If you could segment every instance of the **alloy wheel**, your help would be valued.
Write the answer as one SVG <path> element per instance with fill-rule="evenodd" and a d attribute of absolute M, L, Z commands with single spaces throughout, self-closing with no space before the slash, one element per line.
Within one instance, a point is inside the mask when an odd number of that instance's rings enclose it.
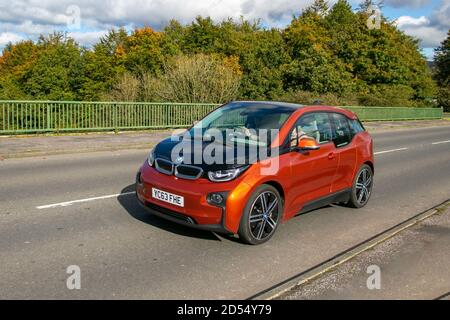
<path fill-rule="evenodd" d="M 250 212 L 249 218 L 249 222 L 250 230 L 254 238 L 258 240 L 262 240 L 270 236 L 274 231 L 277 225 L 279 218 L 279 202 L 278 198 L 274 192 L 268 191 L 264 191 L 256 198 L 252 205 Z"/>
<path fill-rule="evenodd" d="M 356 184 L 356 200 L 360 206 L 364 205 L 369 199 L 372 189 L 372 179 L 373 179 L 371 171 L 368 168 L 364 168 L 360 173 L 357 179 Z"/>

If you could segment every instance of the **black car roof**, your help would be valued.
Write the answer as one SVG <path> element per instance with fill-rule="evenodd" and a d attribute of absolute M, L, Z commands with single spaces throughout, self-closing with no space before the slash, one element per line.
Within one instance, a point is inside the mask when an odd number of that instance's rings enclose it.
<path fill-rule="evenodd" d="M 244 105 L 258 105 L 273 106 L 274 108 L 278 107 L 289 108 L 293 110 L 291 111 L 294 111 L 299 108 L 304 107 L 304 105 L 283 102 L 273 101 L 233 101 L 229 103 L 232 104 L 237 104 L 241 106 Z"/>

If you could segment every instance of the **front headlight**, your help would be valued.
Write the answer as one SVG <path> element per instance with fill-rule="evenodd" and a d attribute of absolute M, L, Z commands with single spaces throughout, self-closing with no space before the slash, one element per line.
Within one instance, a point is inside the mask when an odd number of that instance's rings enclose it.
<path fill-rule="evenodd" d="M 147 159 L 147 163 L 148 161 L 149 166 L 153 166 L 155 158 L 154 149 L 152 149 L 149 154 L 148 158 Z"/>
<path fill-rule="evenodd" d="M 248 166 L 246 166 L 242 167 L 225 170 L 212 171 L 208 172 L 208 179 L 214 182 L 223 182 L 230 181 L 236 178 L 237 177 L 249 167 Z"/>

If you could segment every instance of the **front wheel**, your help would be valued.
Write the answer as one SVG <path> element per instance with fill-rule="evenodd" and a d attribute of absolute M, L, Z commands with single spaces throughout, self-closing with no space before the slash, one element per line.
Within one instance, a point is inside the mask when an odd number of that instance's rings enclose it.
<path fill-rule="evenodd" d="M 269 185 L 260 185 L 250 197 L 242 215 L 238 233 L 241 240 L 246 243 L 254 245 L 261 244 L 265 242 L 271 238 L 279 224 L 283 210 L 283 204 L 282 199 L 278 191 L 273 187 Z"/>
<path fill-rule="evenodd" d="M 373 172 L 370 166 L 364 164 L 359 170 L 356 175 L 352 188 L 350 198 L 347 204 L 351 207 L 356 208 L 361 208 L 365 206 L 368 202 L 370 198 L 372 192 L 373 184 Z"/>

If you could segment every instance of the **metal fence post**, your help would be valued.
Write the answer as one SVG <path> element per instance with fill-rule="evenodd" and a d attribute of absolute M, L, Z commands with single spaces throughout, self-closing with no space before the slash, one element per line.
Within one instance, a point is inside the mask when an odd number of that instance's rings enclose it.
<path fill-rule="evenodd" d="M 117 135 L 118 131 L 117 114 L 117 105 L 115 102 L 113 105 L 113 121 L 114 131 Z"/>
<path fill-rule="evenodd" d="M 51 105 L 47 103 L 46 105 L 47 121 L 47 130 L 50 131 L 51 129 L 51 107 L 50 107 Z"/>

